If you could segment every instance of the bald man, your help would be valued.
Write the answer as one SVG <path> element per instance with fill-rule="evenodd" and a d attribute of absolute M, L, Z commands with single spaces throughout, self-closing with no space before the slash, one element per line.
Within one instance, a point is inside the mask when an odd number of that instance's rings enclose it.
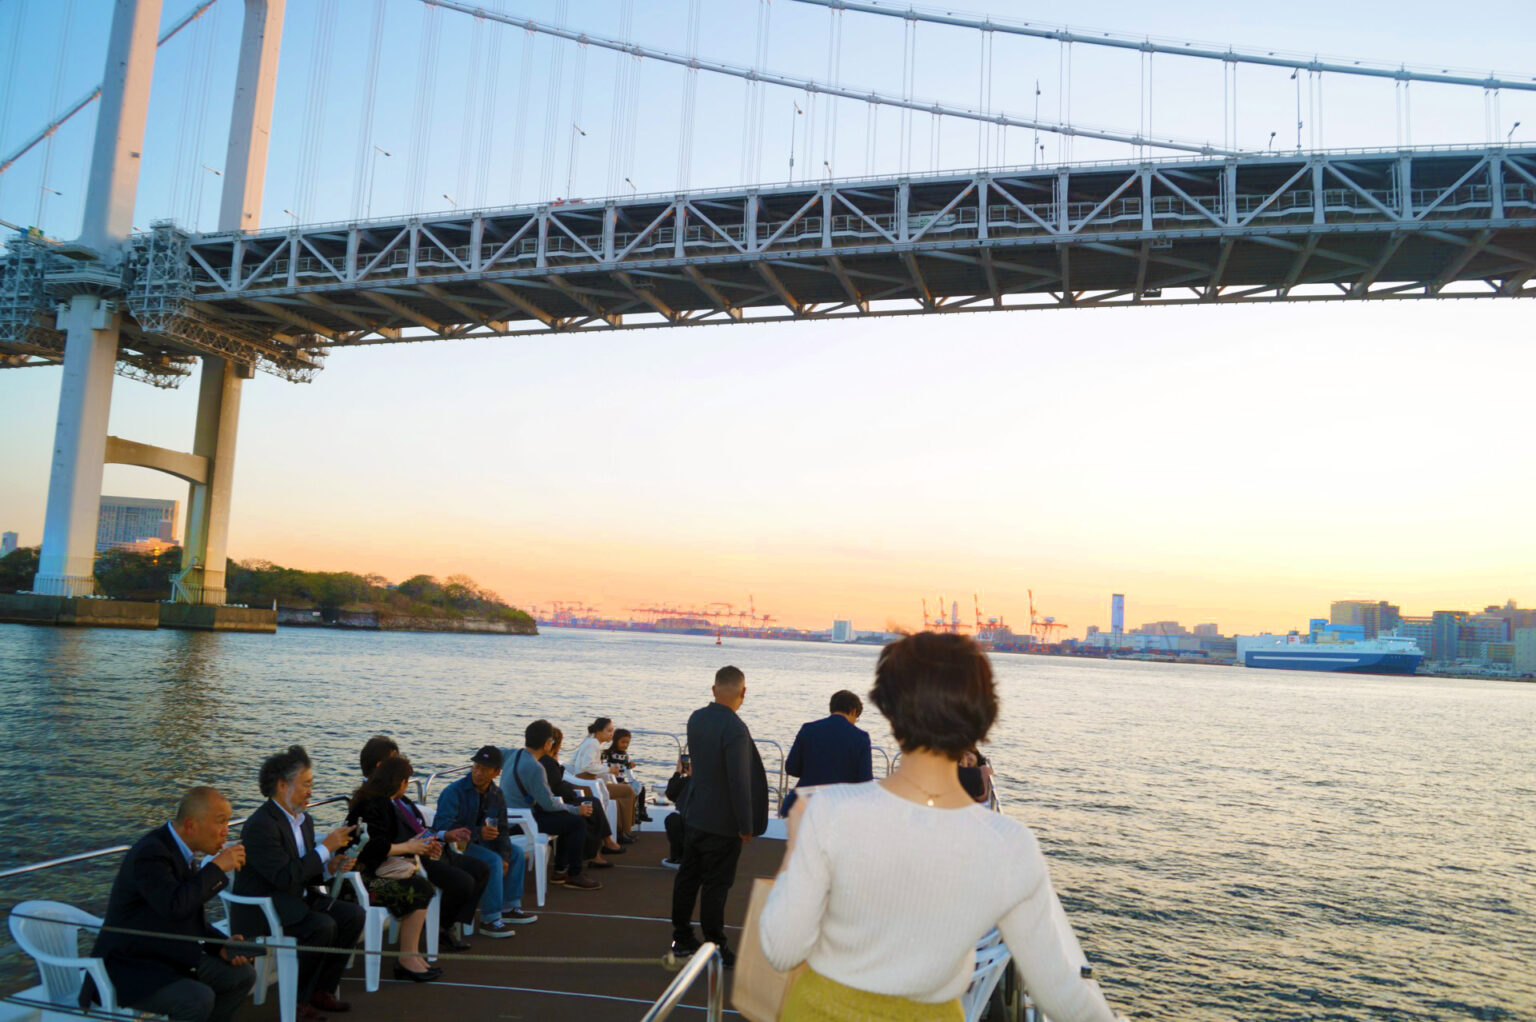
<path fill-rule="evenodd" d="M 147 937 L 110 931 L 113 927 L 222 941 L 225 937 L 206 922 L 204 904 L 230 883 L 227 875 L 244 865 L 244 848 L 238 844 L 227 846 L 231 804 L 212 787 L 193 787 L 182 798 L 173 821 L 146 834 L 127 852 L 112 887 L 103 928 L 90 954 L 103 959 L 121 1005 L 141 1011 L 166 1015 L 175 1022 L 227 1022 L 254 985 L 255 972 L 249 960 L 223 944 Z M 100 999 L 89 977 L 81 991 L 81 1006 L 88 1007 Z M 195 860 L 198 855 L 211 856 L 200 868 Z"/>

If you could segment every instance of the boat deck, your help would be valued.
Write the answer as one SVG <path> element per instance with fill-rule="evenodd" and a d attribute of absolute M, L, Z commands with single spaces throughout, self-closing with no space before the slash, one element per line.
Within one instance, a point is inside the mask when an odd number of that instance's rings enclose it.
<path fill-rule="evenodd" d="M 550 885 L 544 907 L 536 908 L 530 873 L 524 908 L 540 916 L 536 923 L 518 927 L 515 938 L 495 940 L 473 935 L 471 952 L 439 957 L 444 977 L 426 985 L 391 978 L 392 959 L 386 956 L 378 992 L 364 991 L 361 955 L 343 979 L 339 994 L 353 1006 L 346 1016 L 330 1016 L 333 1022 L 348 1019 L 441 1021 L 445 1015 L 465 1019 L 563 1020 L 601 1017 L 606 1022 L 641 1018 L 676 975 L 661 964 L 671 938 L 670 907 L 675 871 L 659 865 L 668 848 L 665 834 L 648 830 L 608 869 L 592 872 L 605 886 L 592 893 Z M 754 876 L 772 876 L 779 867 L 784 845 L 781 841 L 762 837 L 746 845 L 726 909 L 727 935 L 734 948 L 745 914 Z M 672 1017 L 701 1019 L 707 996 L 707 979 L 701 976 Z M 544 959 L 597 957 L 646 960 L 629 964 L 557 964 L 500 960 L 521 955 Z M 264 1006 L 244 1005 L 239 1020 L 278 1020 L 275 985 Z M 729 1000 L 729 975 L 727 971 L 726 1004 Z"/>

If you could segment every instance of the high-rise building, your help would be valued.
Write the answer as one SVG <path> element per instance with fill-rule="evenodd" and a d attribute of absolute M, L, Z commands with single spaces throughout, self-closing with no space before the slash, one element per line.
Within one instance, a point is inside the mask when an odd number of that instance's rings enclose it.
<path fill-rule="evenodd" d="M 1329 623 L 1333 625 L 1358 626 L 1363 628 L 1367 639 L 1374 639 L 1382 632 L 1391 632 L 1397 625 L 1401 617 L 1399 607 L 1383 601 L 1344 600 L 1331 603 Z"/>
<path fill-rule="evenodd" d="M 1147 635 L 1172 636 L 1187 636 L 1191 634 L 1178 621 L 1160 621 L 1156 622 L 1145 623 L 1136 630 L 1136 634 Z"/>
<path fill-rule="evenodd" d="M 1414 639 L 1422 653 L 1427 659 L 1431 655 L 1433 635 L 1433 619 L 1428 617 L 1401 616 L 1393 632 L 1398 636 Z"/>
<path fill-rule="evenodd" d="M 855 636 L 853 630 L 851 620 L 834 620 L 831 633 L 831 642 L 845 643 L 854 641 Z"/>
<path fill-rule="evenodd" d="M 1522 674 L 1536 674 L 1536 627 L 1515 629 L 1513 640 L 1514 651 L 1513 660 L 1513 671 Z"/>
<path fill-rule="evenodd" d="M 1112 594 L 1111 619 L 1111 633 L 1117 636 L 1124 633 L 1124 620 L 1125 598 L 1123 594 Z"/>
<path fill-rule="evenodd" d="M 19 537 L 17 533 L 13 531 L 7 531 L 0 535 L 0 557 L 7 555 L 18 548 Z"/>
<path fill-rule="evenodd" d="M 1196 637 L 1207 638 L 1213 638 L 1220 637 L 1219 625 L 1215 623 L 1204 623 L 1193 626 L 1193 633 Z"/>
<path fill-rule="evenodd" d="M 1461 640 L 1482 643 L 1500 643 L 1510 641 L 1509 623 L 1502 615 L 1481 613 L 1469 617 L 1461 628 Z"/>
<path fill-rule="evenodd" d="M 169 543 L 175 541 L 178 512 L 178 501 L 102 495 L 100 502 L 96 548 L 98 553 L 146 540 L 153 539 Z"/>
<path fill-rule="evenodd" d="M 1435 611 L 1431 618 L 1431 648 L 1429 652 L 1429 660 L 1439 662 L 1448 662 L 1457 659 L 1459 652 L 1460 627 L 1467 617 L 1466 612 L 1456 611 Z"/>

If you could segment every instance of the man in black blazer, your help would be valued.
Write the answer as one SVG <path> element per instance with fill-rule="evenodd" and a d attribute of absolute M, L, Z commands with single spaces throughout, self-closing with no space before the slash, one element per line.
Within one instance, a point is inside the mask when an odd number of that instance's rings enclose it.
<path fill-rule="evenodd" d="M 699 920 L 704 939 L 718 944 L 726 968 L 734 966 L 734 954 L 727 945 L 724 930 L 724 908 L 744 843 L 767 830 L 768 794 L 766 774 L 747 725 L 736 715 L 745 698 L 744 673 L 732 665 L 718 670 L 712 690 L 715 700 L 691 714 L 686 728 L 693 772 L 687 799 L 682 863 L 674 882 L 672 912 L 674 957 L 687 957 L 699 948 L 691 923 L 695 900 L 699 896 Z"/>
<path fill-rule="evenodd" d="M 271 898 L 285 933 L 302 945 L 352 949 L 363 931 L 366 914 L 357 904 L 330 899 L 322 887 L 328 877 L 350 869 L 351 858 L 337 853 L 348 844 L 355 827 L 342 825 L 316 843 L 313 821 L 305 811 L 314 785 L 312 763 L 301 745 L 270 757 L 262 765 L 259 776 L 260 791 L 269 799 L 248 818 L 242 830 L 247 865 L 236 875 L 234 894 Z M 345 1012 L 351 1006 L 334 995 L 347 960 L 345 954 L 299 953 L 298 1018 L 313 1022 L 323 1019 L 322 1011 Z M 232 905 L 231 924 L 247 934 L 267 934 L 265 915 L 256 906 Z"/>
<path fill-rule="evenodd" d="M 102 958 L 121 1005 L 140 1011 L 167 1015 L 175 1022 L 227 1022 L 255 983 L 255 972 L 248 960 L 224 944 L 147 937 L 110 931 L 119 928 L 222 941 L 225 937 L 206 922 L 204 904 L 228 884 L 226 873 L 240 868 L 245 858 L 240 844 L 225 848 L 231 805 L 212 787 L 194 787 L 183 796 L 173 821 L 146 834 L 127 852 L 112 886 L 103 927 L 90 955 Z M 80 993 L 82 1009 L 101 1000 L 89 976 Z M 194 868 L 195 854 L 213 856 L 200 868 Z"/>
<path fill-rule="evenodd" d="M 871 743 L 868 733 L 854 725 L 862 714 L 862 700 L 852 691 L 840 690 L 831 697 L 828 717 L 801 725 L 786 759 L 786 773 L 799 778 L 796 787 L 784 800 L 779 815 L 787 816 L 797 797 L 799 787 L 839 783 L 858 783 L 872 780 Z"/>

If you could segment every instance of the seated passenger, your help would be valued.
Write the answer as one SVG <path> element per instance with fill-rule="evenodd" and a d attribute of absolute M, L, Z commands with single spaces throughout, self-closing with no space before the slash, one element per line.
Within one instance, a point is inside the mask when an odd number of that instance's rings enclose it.
<path fill-rule="evenodd" d="M 317 843 L 312 819 L 306 810 L 313 788 L 313 764 L 302 746 L 291 746 L 287 751 L 266 758 L 259 771 L 259 789 L 268 800 L 247 818 L 241 835 L 247 858 L 233 883 L 233 893 L 249 897 L 268 897 L 273 901 L 284 935 L 294 937 L 301 946 L 353 949 L 362 933 L 366 913 L 357 905 L 331 898 L 323 885 L 333 876 L 350 869 L 352 859 L 339 852 L 352 841 L 354 827 L 343 824 Z M 348 956 L 301 951 L 298 955 L 298 1019 L 323 1018 L 320 1011 L 345 1012 L 351 1006 L 335 995 Z M 266 915 L 255 905 L 234 904 L 228 909 L 232 929 L 251 936 L 268 934 Z"/>
<path fill-rule="evenodd" d="M 182 797 L 173 820 L 141 837 L 125 855 L 112 886 L 103 926 L 223 941 L 225 936 L 206 922 L 204 905 L 229 883 L 226 874 L 240 869 L 246 854 L 239 843 L 225 848 L 231 805 L 212 787 L 193 787 Z M 174 1022 L 229 1022 L 257 978 L 249 960 L 232 946 L 104 931 L 98 935 L 90 956 L 102 959 L 121 1006 L 141 1012 L 167 1015 Z M 79 994 L 80 1007 L 87 1010 L 101 999 L 91 978 L 87 976 Z M 212 856 L 199 869 L 195 865 L 195 855 Z"/>
<path fill-rule="evenodd" d="M 476 907 L 489 883 L 490 867 L 478 859 L 456 852 L 449 844 L 455 842 L 468 842 L 472 835 L 467 828 L 448 829 L 441 827 L 428 828 L 423 814 L 407 795 L 395 799 L 396 807 L 406 824 L 434 843 L 434 854 L 421 860 L 429 881 L 442 892 L 439 923 L 439 945 L 455 951 L 469 950 L 470 944 L 459 936 L 457 924 L 472 923 Z M 366 742 L 360 754 L 360 765 L 365 776 L 371 776 L 373 769 L 387 757 L 399 755 L 398 745 L 389 736 L 377 735 Z"/>
<path fill-rule="evenodd" d="M 635 791 L 629 785 L 617 780 L 622 768 L 603 763 L 601 752 L 603 746 L 612 741 L 614 730 L 611 718 L 600 717 L 587 727 L 587 736 L 573 752 L 571 770 L 578 778 L 604 781 L 618 809 L 617 833 L 616 837 L 621 844 L 632 843 L 635 839 L 632 834 L 635 816 Z"/>
<path fill-rule="evenodd" d="M 602 754 L 603 762 L 608 765 L 620 767 L 619 779 L 629 784 L 635 793 L 635 820 L 643 823 L 651 819 L 645 808 L 645 787 L 634 778 L 633 765 L 628 752 L 632 736 L 628 729 L 614 729 L 612 743 Z"/>
<path fill-rule="evenodd" d="M 610 854 L 623 854 L 624 848 L 613 840 L 610 824 L 606 811 L 595 804 L 594 811 L 586 820 L 586 832 L 583 855 L 589 867 L 610 868 L 612 864 L 603 857 L 603 852 Z M 563 743 L 563 731 L 555 726 L 553 748 L 541 761 L 553 792 L 566 801 L 574 804 L 593 799 L 594 795 L 589 787 L 574 785 L 566 779 L 566 771 L 558 759 Z"/>
<path fill-rule="evenodd" d="M 503 764 L 501 749 L 487 744 L 472 756 L 470 773 L 449 785 L 439 798 L 434 825 L 442 829 L 468 829 L 473 837 L 464 850 L 466 855 L 483 861 L 489 869 L 489 881 L 480 900 L 481 934 L 496 939 L 512 936 L 515 932 L 508 923 L 529 924 L 537 921 L 537 916 L 524 913 L 521 907 L 525 873 L 525 856 L 522 848 L 511 840 L 505 799 L 497 783 Z"/>
<path fill-rule="evenodd" d="M 569 805 L 556 801 L 540 759 L 552 749 L 554 741 L 554 726 L 541 718 L 529 724 L 525 730 L 525 746 L 513 751 L 509 759 L 504 755 L 505 768 L 501 777 L 501 789 L 509 808 L 531 809 L 539 830 L 561 840 L 561 854 L 564 865 L 564 880 L 552 877 L 550 882 L 579 890 L 598 890 L 602 884 L 583 874 L 583 839 L 585 832 L 584 818 L 593 814 L 593 804 Z"/>
<path fill-rule="evenodd" d="M 384 759 L 350 799 L 347 821 L 364 825 L 368 837 L 358 854 L 357 864 L 367 888 L 371 904 L 385 907 L 400 923 L 400 957 L 394 967 L 395 978 L 427 983 L 440 977 L 443 970 L 429 965 L 420 952 L 420 941 L 428 906 L 437 891 L 428 878 L 416 872 L 420 857 L 431 857 L 436 843 L 400 812 L 397 803 L 408 789 L 412 766 L 407 758 L 397 755 Z"/>
<path fill-rule="evenodd" d="M 991 798 L 993 769 L 975 746 L 962 755 L 958 763 L 958 777 L 962 786 L 975 801 L 981 804 L 987 804 Z"/>
<path fill-rule="evenodd" d="M 689 756 L 685 754 L 679 757 L 676 770 L 668 782 L 665 792 L 675 811 L 664 818 L 664 824 L 669 844 L 669 855 L 660 863 L 667 868 L 679 869 L 681 865 L 686 822 L 685 815 L 685 801 L 691 777 L 691 762 Z"/>
<path fill-rule="evenodd" d="M 862 713 L 862 702 L 854 692 L 843 690 L 834 693 L 830 700 L 828 717 L 801 725 L 786 759 L 785 772 L 798 778 L 795 791 L 791 791 L 782 804 L 780 814 L 786 816 L 794 805 L 799 787 L 841 783 L 858 783 L 873 780 L 870 736 L 855 725 Z"/>

